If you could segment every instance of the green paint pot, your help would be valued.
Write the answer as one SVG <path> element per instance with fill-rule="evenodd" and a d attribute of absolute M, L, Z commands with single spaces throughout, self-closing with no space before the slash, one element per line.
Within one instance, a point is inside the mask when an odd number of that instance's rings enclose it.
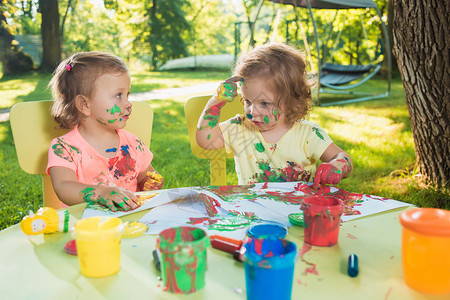
<path fill-rule="evenodd" d="M 206 259 L 206 248 L 210 245 L 208 236 L 204 230 L 194 227 L 183 226 L 166 229 L 159 233 L 157 240 L 157 247 L 161 253 L 161 273 L 164 285 L 164 290 L 172 293 L 185 294 L 192 293 L 204 287 L 205 283 Z"/>
<path fill-rule="evenodd" d="M 291 224 L 298 226 L 304 226 L 304 219 L 303 212 L 298 212 L 300 213 L 292 213 L 288 215 L 289 220 Z"/>

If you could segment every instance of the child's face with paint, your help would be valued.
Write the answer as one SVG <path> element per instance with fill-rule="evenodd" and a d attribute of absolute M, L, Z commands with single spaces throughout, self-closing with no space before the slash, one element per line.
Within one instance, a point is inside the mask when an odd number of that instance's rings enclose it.
<path fill-rule="evenodd" d="M 261 131 L 271 130 L 283 123 L 283 119 L 277 106 L 277 102 L 279 95 L 272 90 L 267 84 L 266 81 L 259 79 L 248 79 L 241 86 L 241 91 L 245 114 L 249 120 L 251 122 Z"/>
<path fill-rule="evenodd" d="M 120 129 L 124 128 L 131 112 L 132 105 L 128 98 L 130 92 L 131 80 L 128 73 L 120 73 L 116 74 L 104 74 L 96 79 L 93 92 L 90 98 L 90 109 L 91 113 L 90 117 L 95 118 L 96 121 L 102 125 L 116 129 Z"/>

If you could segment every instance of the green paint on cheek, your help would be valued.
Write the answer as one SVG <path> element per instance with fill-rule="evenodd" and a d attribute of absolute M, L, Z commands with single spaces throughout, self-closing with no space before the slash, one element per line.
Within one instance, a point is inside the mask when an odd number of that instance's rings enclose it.
<path fill-rule="evenodd" d="M 106 122 L 105 122 L 101 119 L 97 119 L 96 121 L 101 124 L 103 125 L 107 125 Z"/>
<path fill-rule="evenodd" d="M 267 124 L 269 124 L 269 117 L 266 115 L 264 118 L 264 122 Z"/>
<path fill-rule="evenodd" d="M 209 140 L 211 136 L 212 135 L 208 134 L 207 139 Z"/>
<path fill-rule="evenodd" d="M 261 153 L 265 151 L 265 149 L 262 143 L 259 143 L 255 144 L 255 147 L 257 151 Z"/>
<path fill-rule="evenodd" d="M 108 110 L 107 108 L 107 112 L 111 113 L 109 114 L 114 114 L 118 112 L 119 113 L 121 113 L 121 109 L 116 105 L 114 105 L 112 109 Z"/>
<path fill-rule="evenodd" d="M 113 120 L 108 120 L 108 123 L 112 124 L 113 123 L 118 119 L 111 119 Z"/>

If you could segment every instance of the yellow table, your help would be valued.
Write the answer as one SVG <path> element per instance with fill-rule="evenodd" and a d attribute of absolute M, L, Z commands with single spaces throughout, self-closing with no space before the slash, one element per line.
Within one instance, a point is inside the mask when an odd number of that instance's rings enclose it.
<path fill-rule="evenodd" d="M 190 295 L 176 295 L 163 291 L 163 285 L 153 264 L 152 252 L 155 248 L 155 235 L 149 235 L 122 239 L 121 269 L 118 274 L 103 278 L 95 279 L 87 278 L 80 274 L 77 257 L 66 254 L 63 250 L 64 245 L 72 238 L 70 233 L 57 233 L 28 237 L 20 229 L 18 224 L 0 232 L 0 299 L 7 299 L 200 299 L 246 299 L 244 265 L 233 260 L 231 255 L 212 248 L 208 248 L 208 265 L 205 288 Z M 331 247 L 313 247 L 298 260 L 295 268 L 292 299 L 450 299 L 448 295 L 435 296 L 420 293 L 411 289 L 404 283 L 401 266 L 401 227 L 398 221 L 398 214 L 406 208 L 403 208 L 342 223 L 338 245 Z M 347 258 L 352 253 L 357 254 L 359 259 L 359 275 L 353 279 L 346 274 Z M 303 231 L 301 227 L 291 227 L 286 238 L 296 243 L 299 249 L 303 249 Z M 78 205 L 68 209 L 73 221 L 80 219 L 85 205 Z M 123 221 L 132 220 L 139 220 L 146 211 L 122 217 Z"/>

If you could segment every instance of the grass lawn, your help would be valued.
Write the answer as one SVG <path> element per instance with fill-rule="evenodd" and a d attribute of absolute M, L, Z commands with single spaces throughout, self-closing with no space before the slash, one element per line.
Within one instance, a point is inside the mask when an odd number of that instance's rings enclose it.
<path fill-rule="evenodd" d="M 342 181 L 338 186 L 351 192 L 374 194 L 415 204 L 420 206 L 450 208 L 450 191 L 435 188 L 424 183 L 414 171 L 415 156 L 409 118 L 400 77 L 394 78 L 391 96 L 387 98 L 339 106 L 323 107 L 315 107 L 309 119 L 320 124 L 328 133 L 335 143 L 350 154 L 354 162 L 354 171 L 351 178 Z M 205 185 L 209 184 L 209 162 L 197 158 L 191 153 L 184 114 L 184 104 L 188 97 L 178 97 L 171 99 L 154 100 L 149 101 L 155 113 L 151 145 L 151 150 L 154 154 L 153 166 L 165 177 L 165 188 Z M 0 230 L 19 222 L 30 209 L 36 211 L 42 204 L 42 195 L 39 176 L 25 174 L 18 165 L 9 121 L 0 123 L 0 217 Z M 227 78 L 230 73 L 222 72 L 195 71 L 197 72 L 167 72 L 137 73 L 132 75 L 132 93 L 146 91 L 157 88 L 169 88 L 196 84 L 211 81 L 216 82 Z M 50 99 L 50 94 L 46 87 L 51 75 L 31 74 L 26 76 L 2 78 L 0 82 L 0 110 L 10 107 L 17 102 Z M 233 160 L 228 160 L 227 165 L 227 178 L 229 184 L 237 184 Z M 385 83 L 378 79 L 371 82 L 367 89 L 372 90 L 382 89 Z"/>

